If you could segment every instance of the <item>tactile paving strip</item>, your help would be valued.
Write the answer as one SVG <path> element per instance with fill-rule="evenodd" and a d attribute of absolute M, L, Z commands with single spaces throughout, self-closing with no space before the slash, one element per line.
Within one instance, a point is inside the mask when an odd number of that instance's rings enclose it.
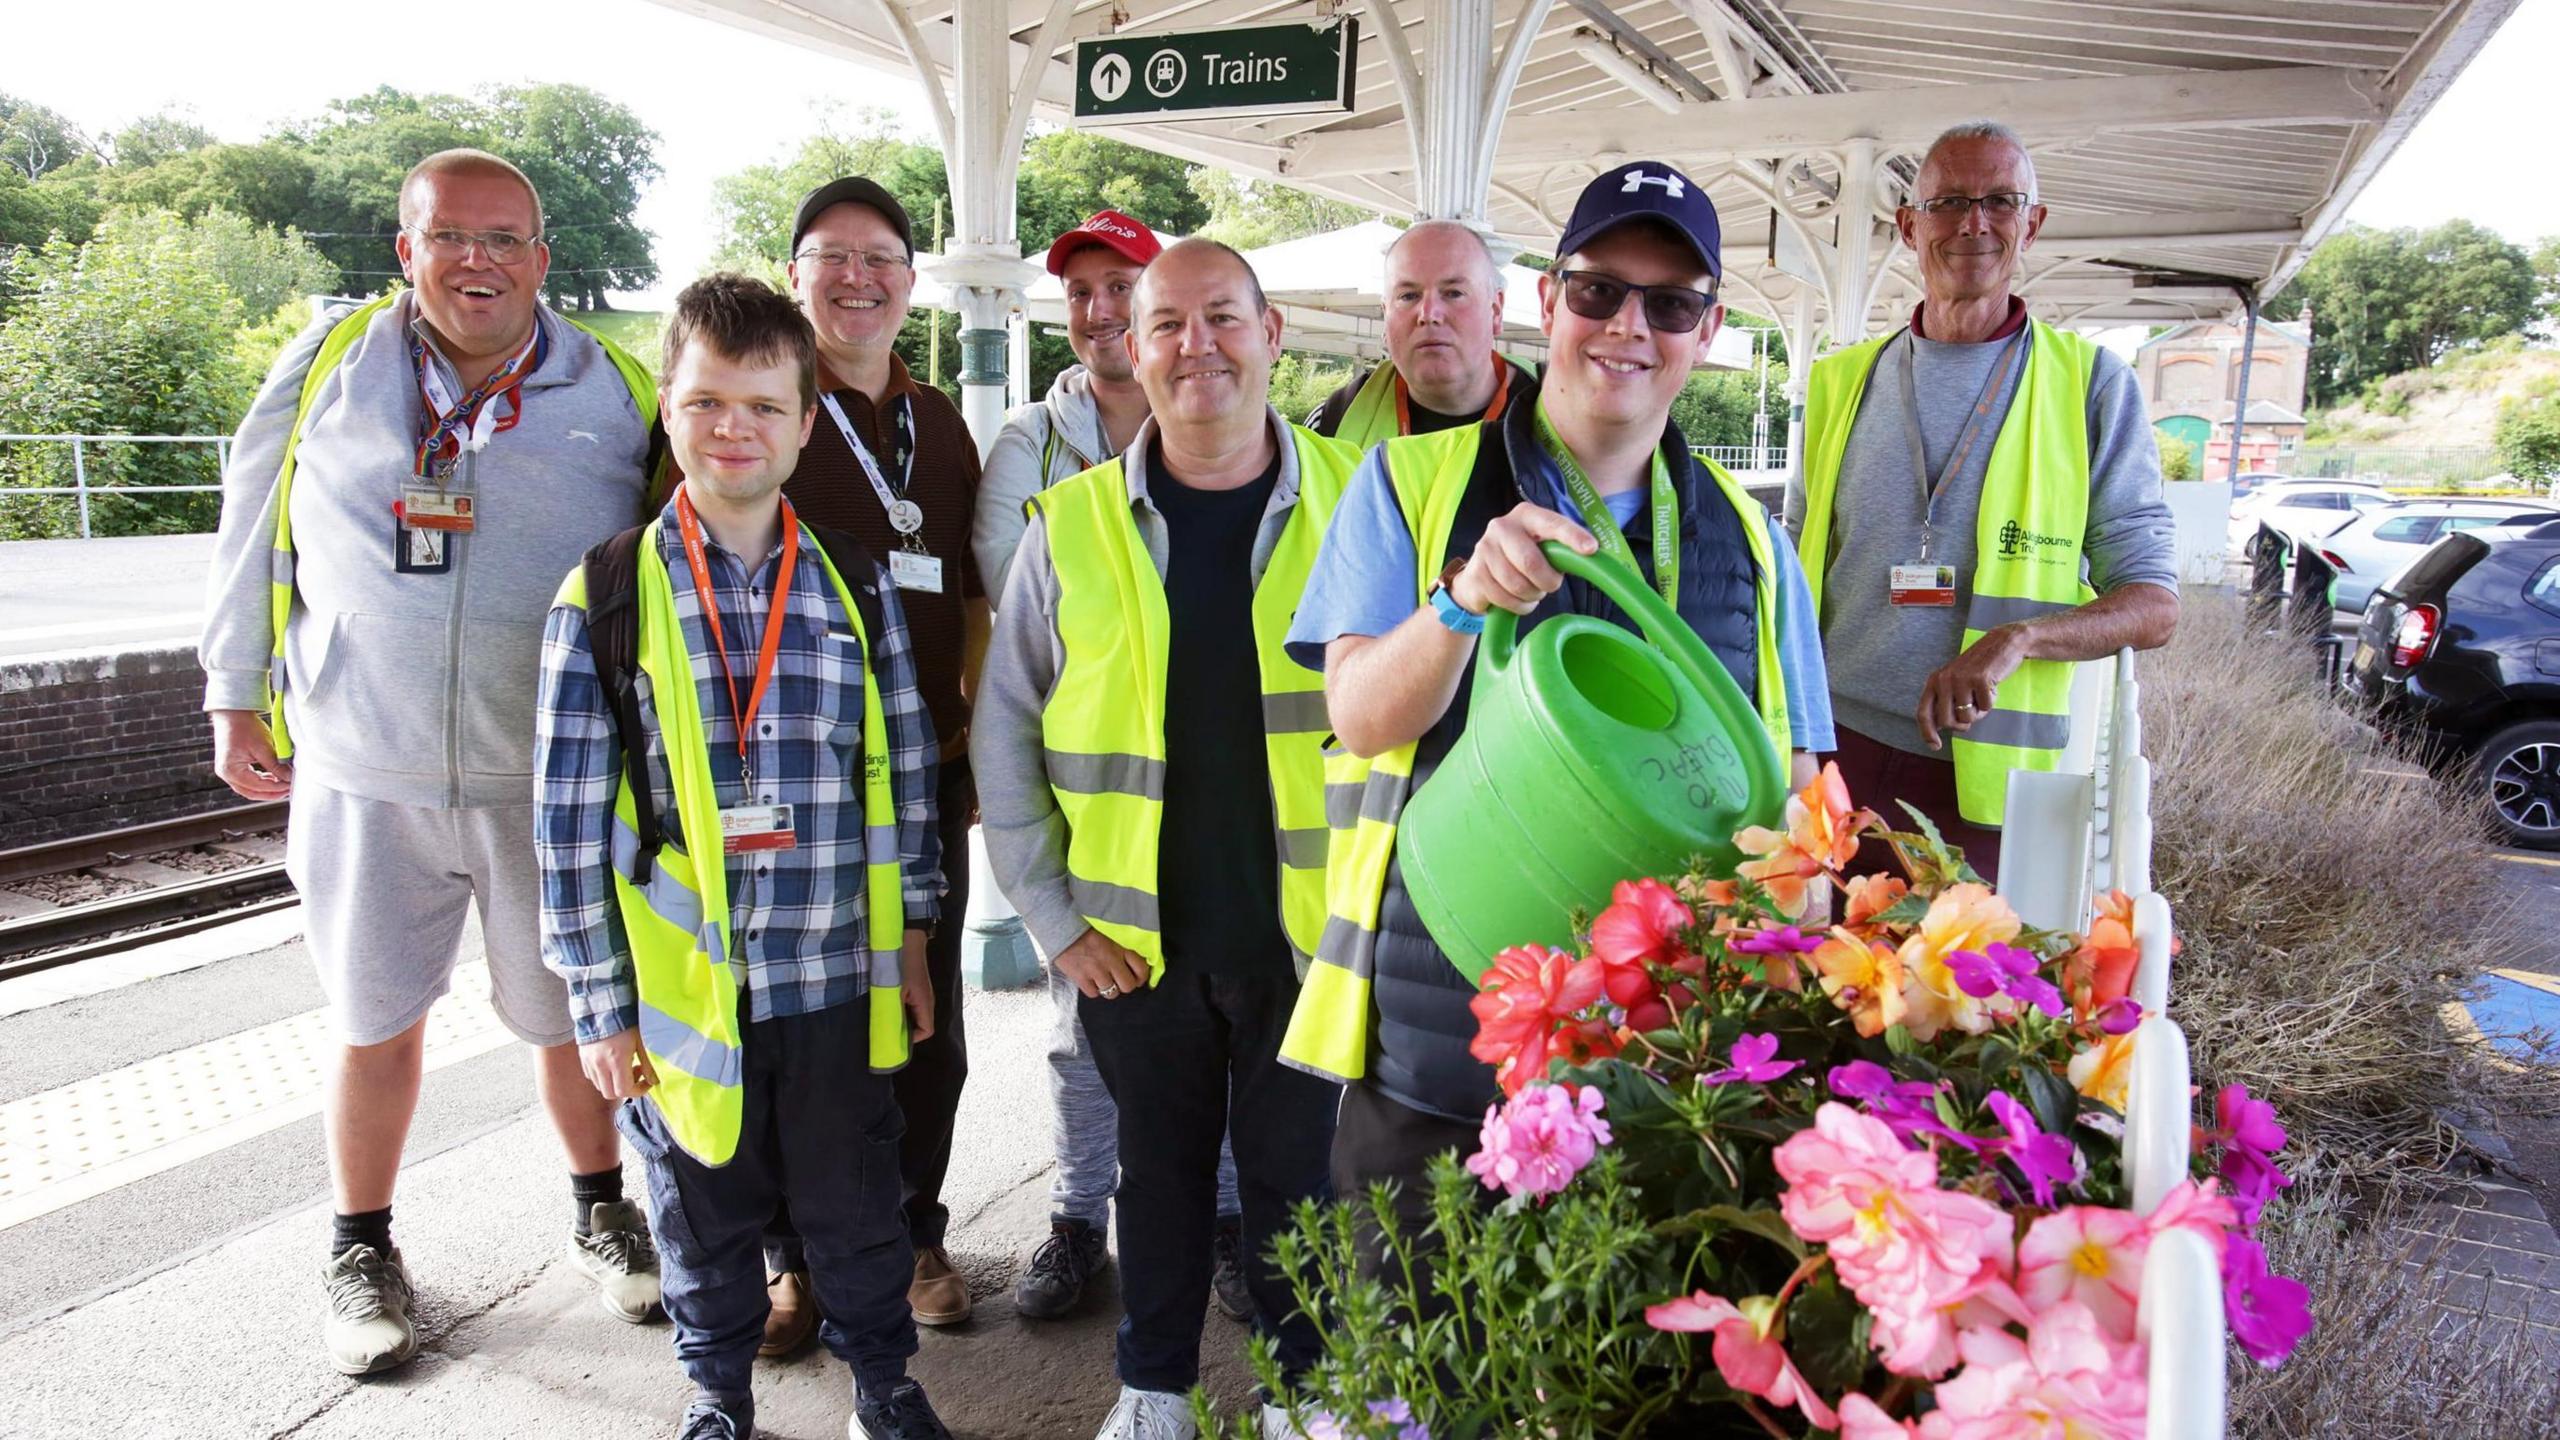
<path fill-rule="evenodd" d="M 324 1012 L 314 1011 L 143 1061 L 0 1106 L 0 1230 L 32 1219 L 279 1128 L 320 1110 L 321 1066 L 331 1039 Z M 483 994 L 486 972 L 470 966 L 456 975 L 455 991 L 436 1004 L 427 1022 L 425 1068 L 429 1071 L 487 1052 L 512 1040 Z"/>

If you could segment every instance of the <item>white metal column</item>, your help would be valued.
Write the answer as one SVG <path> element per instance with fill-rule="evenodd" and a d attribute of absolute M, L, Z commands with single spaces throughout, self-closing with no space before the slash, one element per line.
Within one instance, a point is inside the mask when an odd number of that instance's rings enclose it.
<path fill-rule="evenodd" d="M 1417 219 L 1458 219 L 1489 233 L 1485 214 L 1493 163 L 1511 98 L 1530 46 L 1553 6 L 1553 0 L 1520 0 L 1512 33 L 1498 53 L 1494 45 L 1496 0 L 1427 0 L 1419 62 L 1389 0 L 1367 0 L 1365 9 L 1377 43 L 1384 48 L 1403 112 L 1415 171 L 1414 197 Z"/>

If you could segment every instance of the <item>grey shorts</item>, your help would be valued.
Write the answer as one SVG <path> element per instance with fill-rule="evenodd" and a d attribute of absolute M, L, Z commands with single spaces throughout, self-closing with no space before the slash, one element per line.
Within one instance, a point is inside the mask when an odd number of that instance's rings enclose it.
<path fill-rule="evenodd" d="M 392 1040 L 417 1024 L 448 989 L 460 952 L 467 908 L 477 903 L 495 1012 L 509 1031 L 534 1046 L 559 1045 L 574 1038 L 565 982 L 541 963 L 539 939 L 539 880 L 533 844 L 533 805 L 455 809 L 413 806 L 359 797 L 297 777 L 290 803 L 286 866 L 302 900 L 306 938 L 338 1037 L 347 1044 L 365 1046 Z"/>

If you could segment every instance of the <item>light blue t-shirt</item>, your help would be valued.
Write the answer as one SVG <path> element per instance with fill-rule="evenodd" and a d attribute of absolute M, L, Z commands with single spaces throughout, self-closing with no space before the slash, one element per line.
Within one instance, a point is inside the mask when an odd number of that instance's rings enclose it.
<path fill-rule="evenodd" d="M 1289 655 L 1307 668 L 1322 671 L 1326 645 L 1344 635 L 1383 636 L 1415 612 L 1415 546 L 1386 474 L 1382 447 L 1372 447 L 1353 476 L 1327 531 L 1287 640 Z M 1811 751 L 1836 749 L 1828 677 L 1808 587 L 1788 538 L 1772 516 L 1769 527 L 1778 601 L 1778 652 L 1794 748 Z M 1603 497 L 1621 528 L 1632 522 L 1648 502 L 1648 491 L 1639 487 Z"/>

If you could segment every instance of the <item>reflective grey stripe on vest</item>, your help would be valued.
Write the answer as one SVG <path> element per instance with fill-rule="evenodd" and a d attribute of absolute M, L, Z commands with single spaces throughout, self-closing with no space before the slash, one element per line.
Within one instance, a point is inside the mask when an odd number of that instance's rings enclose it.
<path fill-rule="evenodd" d="M 271 656 L 269 674 L 270 686 L 274 693 L 281 695 L 286 692 L 286 665 L 284 656 L 280 651 Z"/>
<path fill-rule="evenodd" d="M 296 563 L 294 550 L 282 548 L 270 548 L 270 577 L 272 583 L 288 586 L 295 584 Z"/>
<path fill-rule="evenodd" d="M 1329 846 L 1330 832 L 1324 828 L 1291 829 L 1283 827 L 1277 831 L 1280 863 L 1287 867 L 1303 869 L 1320 869 L 1325 865 Z"/>
<path fill-rule="evenodd" d="M 1372 769 L 1364 784 L 1330 783 L 1324 788 L 1327 825 L 1332 830 L 1348 830 L 1364 819 L 1390 824 L 1397 823 L 1408 793 L 1408 777 Z"/>
<path fill-rule="evenodd" d="M 1043 749 L 1048 778 L 1055 789 L 1082 794 L 1127 794 L 1158 801 L 1163 799 L 1166 761 L 1141 756 L 1117 753 L 1083 753 Z"/>
<path fill-rule="evenodd" d="M 2060 750 L 2068 743 L 2071 718 L 2065 714 L 2047 714 L 1996 708 L 1974 721 L 1968 729 L 1952 732 L 1957 738 L 1974 742 L 2028 749 Z"/>
<path fill-rule="evenodd" d="M 713 1040 L 641 999 L 638 1008 L 642 1042 L 653 1059 L 709 1083 L 735 1089 L 742 1084 L 742 1057 L 739 1049 Z"/>
<path fill-rule="evenodd" d="M 704 954 L 717 954 L 719 944 L 714 933 L 706 929 L 700 896 L 674 878 L 666 866 L 654 863 L 647 883 L 639 886 L 644 903 L 659 919 L 689 935 L 696 935 Z M 640 844 L 636 833 L 616 815 L 611 834 L 611 859 L 614 870 L 628 882 L 637 863 Z"/>
<path fill-rule="evenodd" d="M 1339 915 L 1329 915 L 1319 938 L 1317 959 L 1349 970 L 1354 977 L 1365 981 L 1374 977 L 1377 933 Z"/>
<path fill-rule="evenodd" d="M 901 984 L 902 976 L 901 953 L 896 950 L 881 951 L 875 950 L 870 952 L 869 984 L 876 988 L 896 988 Z"/>
<path fill-rule="evenodd" d="M 1159 903 L 1156 895 L 1136 888 L 1094 880 L 1072 874 L 1067 878 L 1070 895 L 1079 912 L 1090 921 L 1105 921 L 1132 926 L 1150 932 L 1161 931 Z"/>
<path fill-rule="evenodd" d="M 1969 602 L 1966 619 L 1966 628 L 1986 632 L 2001 625 L 2036 619 L 2077 608 L 2077 602 L 2063 602 L 1976 594 Z"/>
<path fill-rule="evenodd" d="M 1261 699 L 1266 733 L 1325 733 L 1331 728 L 1324 694 L 1321 690 L 1286 692 L 1265 692 Z"/>

